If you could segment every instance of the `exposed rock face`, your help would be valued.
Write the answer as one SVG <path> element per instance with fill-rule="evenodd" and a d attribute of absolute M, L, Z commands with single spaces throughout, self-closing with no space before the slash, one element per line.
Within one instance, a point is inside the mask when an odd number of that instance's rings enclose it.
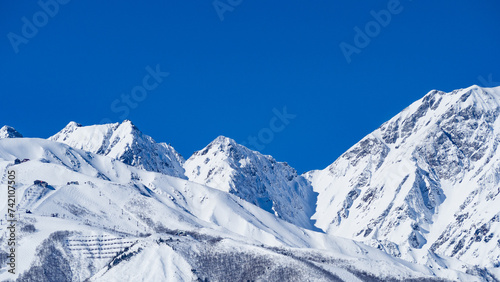
<path fill-rule="evenodd" d="M 496 151 L 500 140 L 500 88 L 483 88 L 474 86 L 447 93 L 437 91 L 431 91 L 355 145 L 324 170 L 308 172 L 304 175 L 312 182 L 315 191 L 319 193 L 317 211 L 313 218 L 317 220 L 317 226 L 330 233 L 360 240 L 372 240 L 396 243 L 399 247 L 415 251 L 420 249 L 425 252 L 430 250 L 443 255 L 452 256 L 478 265 L 491 266 L 500 264 L 499 238 L 500 192 L 500 154 Z"/>
<path fill-rule="evenodd" d="M 121 123 L 99 125 L 87 126 L 82 126 L 76 122 L 71 122 L 60 132 L 49 138 L 50 140 L 64 143 L 72 147 L 101 155 L 107 156 L 121 161 L 126 164 L 138 167 L 149 171 L 158 172 L 165 174 L 182 178 L 186 178 L 182 167 L 184 160 L 182 156 L 170 145 L 163 143 L 157 143 L 149 136 L 145 135 L 131 122 L 127 120 Z"/>
<path fill-rule="evenodd" d="M 17 131 L 13 128 L 9 126 L 5 125 L 0 130 L 0 139 L 5 138 L 22 138 L 23 136 L 22 134 Z"/>
<path fill-rule="evenodd" d="M 236 195 L 245 200 L 256 205 L 269 212 L 279 217 L 304 228 L 315 229 L 310 219 L 314 211 L 316 196 L 307 180 L 297 174 L 295 170 L 286 163 L 278 162 L 270 156 L 266 156 L 238 144 L 230 138 L 219 136 L 205 148 L 193 154 L 186 162 L 184 166 L 189 180 L 209 186 Z"/>

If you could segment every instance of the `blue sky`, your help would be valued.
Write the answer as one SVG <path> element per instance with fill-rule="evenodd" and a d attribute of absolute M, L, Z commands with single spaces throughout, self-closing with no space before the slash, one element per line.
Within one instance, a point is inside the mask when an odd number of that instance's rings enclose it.
<path fill-rule="evenodd" d="M 0 57 L 0 123 L 11 125 L 28 137 L 50 137 L 72 120 L 86 125 L 109 121 L 131 120 L 144 132 L 158 141 L 170 143 L 187 158 L 219 135 L 224 135 L 288 163 L 300 172 L 324 168 L 363 137 L 432 89 L 449 91 L 475 84 L 490 86 L 499 85 L 500 77 L 500 2 L 496 1 L 342 1 L 261 1 L 257 0 L 175 1 L 36 1 L 4 0 L 0 5 Z"/>

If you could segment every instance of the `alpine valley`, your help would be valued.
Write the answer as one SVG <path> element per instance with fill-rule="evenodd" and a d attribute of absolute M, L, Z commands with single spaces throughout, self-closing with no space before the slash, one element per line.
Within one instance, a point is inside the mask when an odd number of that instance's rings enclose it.
<path fill-rule="evenodd" d="M 482 88 L 476 85 L 447 93 L 433 90 L 365 137 L 326 168 L 300 174 L 286 163 L 247 148 L 224 136 L 220 136 L 185 160 L 170 144 L 158 143 L 127 120 L 121 123 L 85 126 L 72 122 L 49 139 L 27 138 L 8 125 L 0 129 L 0 164 L 2 192 L 0 196 L 0 281 L 362 281 L 500 281 L 500 151 L 500 88 Z M 8 201 L 7 186 L 15 173 L 16 204 L 14 213 Z M 15 220 L 15 234 L 10 230 L 12 215 Z M 15 253 L 11 249 L 12 233 L 15 239 Z"/>

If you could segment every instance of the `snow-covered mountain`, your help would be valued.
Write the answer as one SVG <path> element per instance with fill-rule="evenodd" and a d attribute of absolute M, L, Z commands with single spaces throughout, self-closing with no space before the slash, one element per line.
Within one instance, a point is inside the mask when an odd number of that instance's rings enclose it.
<path fill-rule="evenodd" d="M 393 257 L 379 250 L 351 240 L 339 238 L 301 228 L 277 218 L 271 214 L 231 194 L 182 179 L 129 166 L 113 158 L 98 155 L 49 140 L 25 138 L 0 140 L 0 167 L 1 171 L 15 170 L 18 203 L 17 242 L 17 263 L 15 276 L 6 271 L 8 232 L 0 232 L 0 280 L 15 279 L 19 281 L 243 281 L 251 280 L 284 281 L 290 280 L 343 281 L 390 280 L 401 279 L 419 281 L 438 281 L 437 276 L 453 280 L 484 281 L 481 276 L 454 270 L 464 265 L 473 272 L 476 268 L 455 260 L 444 258 L 426 265 L 413 264 Z M 5 197 L 2 193 L 1 212 L 6 213 Z M 22 164 L 14 164 L 14 159 L 30 159 Z M 34 184 L 36 180 L 47 181 L 46 185 Z M 6 183 L 6 174 L 2 174 L 2 186 Z M 0 225 L 3 229 L 8 226 L 2 221 Z"/>
<path fill-rule="evenodd" d="M 316 212 L 313 218 L 317 220 L 316 226 L 331 234 L 368 242 L 397 256 L 412 260 L 411 254 L 433 252 L 441 256 L 449 256 L 484 267 L 500 267 L 500 153 L 497 149 L 500 142 L 500 87 L 486 88 L 472 86 L 448 93 L 433 90 L 364 138 L 324 170 L 310 172 L 305 175 L 312 183 L 315 191 L 319 193 Z"/>
<path fill-rule="evenodd" d="M 300 175 L 287 164 L 238 144 L 232 139 L 220 136 L 186 161 L 169 145 L 158 143 L 142 133 L 129 121 L 112 124 L 84 126 L 71 122 L 61 131 L 48 139 L 25 138 L 12 128 L 4 126 L 0 131 L 0 186 L 7 187 L 7 171 L 15 170 L 17 201 L 17 271 L 15 276 L 6 271 L 9 232 L 4 217 L 0 218 L 0 280 L 37 281 L 409 281 L 498 281 L 500 274 L 500 156 L 497 150 L 500 139 L 500 88 L 471 87 L 447 93 L 433 90 L 364 138 L 326 168 Z M 7 193 L 0 193 L 0 213 L 7 213 Z"/>
<path fill-rule="evenodd" d="M 273 158 L 247 148 L 226 137 L 220 136 L 203 149 L 194 153 L 184 164 L 186 175 L 190 181 L 206 185 L 235 195 L 287 221 L 308 229 L 314 229 L 314 223 L 310 219 L 314 211 L 316 200 L 316 195 L 313 191 L 312 187 L 306 179 L 297 174 L 295 170 L 286 163 L 278 162 Z"/>
<path fill-rule="evenodd" d="M 9 126 L 6 125 L 1 128 L 0 129 L 0 139 L 5 138 L 22 138 L 23 136 L 22 134 L 17 131 L 13 128 Z"/>
<path fill-rule="evenodd" d="M 74 122 L 70 122 L 64 129 L 48 139 L 67 144 L 71 147 L 106 156 L 119 160 L 126 164 L 134 166 L 150 171 L 159 172 L 176 177 L 185 178 L 182 166 L 184 162 L 183 157 L 171 146 L 165 143 L 156 143 L 151 137 L 144 134 L 129 120 L 126 120 L 121 123 L 99 125 L 83 126 Z"/>

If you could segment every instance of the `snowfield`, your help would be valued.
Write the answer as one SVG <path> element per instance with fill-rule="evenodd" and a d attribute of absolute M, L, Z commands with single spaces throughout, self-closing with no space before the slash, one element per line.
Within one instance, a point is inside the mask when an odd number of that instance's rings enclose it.
<path fill-rule="evenodd" d="M 0 128 L 0 152 L 1 186 L 7 187 L 7 171 L 15 171 L 17 223 L 16 228 L 16 275 L 8 272 L 7 192 L 0 193 L 1 222 L 0 243 L 0 280 L 35 281 L 373 281 L 498 281 L 500 261 L 500 176 L 500 157 L 496 151 L 500 139 L 500 88 L 471 87 L 447 93 L 432 91 L 360 141 L 327 168 L 299 175 L 287 164 L 249 149 L 226 137 L 219 137 L 185 161 L 172 147 L 164 143 L 157 143 L 129 121 L 115 124 L 83 126 L 73 122 L 49 139 L 25 138 L 11 127 Z"/>

